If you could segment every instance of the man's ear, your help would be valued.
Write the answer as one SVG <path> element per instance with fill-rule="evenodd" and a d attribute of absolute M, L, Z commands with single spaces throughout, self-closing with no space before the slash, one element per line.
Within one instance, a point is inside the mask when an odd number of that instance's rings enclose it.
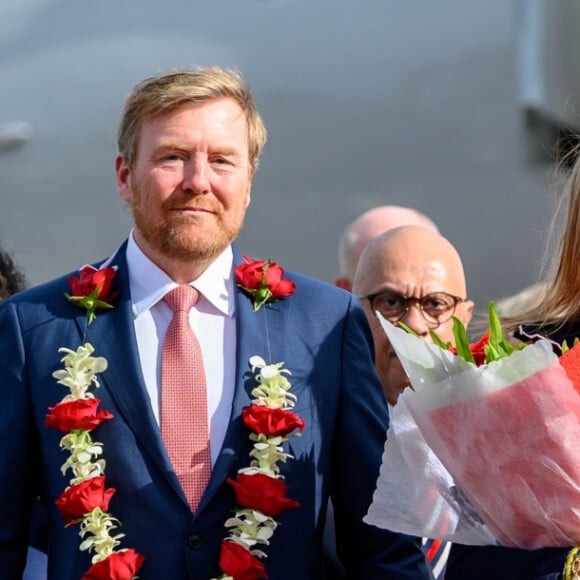
<path fill-rule="evenodd" d="M 117 155 L 115 162 L 116 179 L 118 191 L 122 199 L 128 203 L 131 203 L 131 189 L 130 182 L 131 170 L 121 155 Z"/>
<path fill-rule="evenodd" d="M 474 302 L 470 300 L 466 300 L 463 304 L 463 312 L 462 321 L 466 327 L 467 327 L 472 318 L 474 309 Z"/>
<path fill-rule="evenodd" d="M 352 291 L 352 285 L 351 281 L 347 278 L 343 277 L 337 277 L 334 281 L 334 285 L 350 292 Z"/>

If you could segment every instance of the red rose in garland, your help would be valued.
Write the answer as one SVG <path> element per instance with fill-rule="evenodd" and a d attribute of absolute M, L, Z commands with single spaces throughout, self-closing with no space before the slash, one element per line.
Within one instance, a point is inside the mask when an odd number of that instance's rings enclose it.
<path fill-rule="evenodd" d="M 238 473 L 236 480 L 228 479 L 228 483 L 234 488 L 238 504 L 245 508 L 258 510 L 267 515 L 273 517 L 288 509 L 299 507 L 301 505 L 294 500 L 286 497 L 287 487 L 284 480 L 259 473 L 251 475 Z"/>
<path fill-rule="evenodd" d="M 294 282 L 288 279 L 283 279 L 284 273 L 284 269 L 276 263 L 268 260 L 251 260 L 248 256 L 244 256 L 244 262 L 235 268 L 235 273 L 236 283 L 247 295 L 253 298 L 254 310 L 257 311 L 263 304 L 273 302 L 287 297 L 293 294 L 296 289 Z"/>
<path fill-rule="evenodd" d="M 263 563 L 258 560 L 251 552 L 244 547 L 230 540 L 224 540 L 222 543 L 219 563 L 221 571 L 237 580 L 261 580 L 268 577 Z"/>
<path fill-rule="evenodd" d="M 53 407 L 49 407 L 49 412 L 46 417 L 45 422 L 45 426 L 55 428 L 64 433 L 77 429 L 81 429 L 90 431 L 96 428 L 104 421 L 113 418 L 112 414 L 104 410 L 98 410 L 100 399 L 78 399 L 59 403 Z"/>
<path fill-rule="evenodd" d="M 91 324 L 95 317 L 97 310 L 102 309 L 112 309 L 112 304 L 118 293 L 112 289 L 112 284 L 116 274 L 116 268 L 112 267 L 105 267 L 97 269 L 89 265 L 87 265 L 80 269 L 78 277 L 70 277 L 68 281 L 72 294 L 65 294 L 68 300 L 81 307 L 87 309 L 88 323 Z"/>
<path fill-rule="evenodd" d="M 66 525 L 73 523 L 79 520 L 94 509 L 98 507 L 104 512 L 108 511 L 110 499 L 116 493 L 114 488 L 105 488 L 105 476 L 99 476 L 91 478 L 69 487 L 54 501 L 57 506 Z"/>
<path fill-rule="evenodd" d="M 291 411 L 287 411 L 280 408 L 272 408 L 262 405 L 251 405 L 243 409 L 242 414 L 242 420 L 247 427 L 256 433 L 271 436 L 287 435 L 296 429 L 302 431 L 305 425 L 305 421 Z"/>
<path fill-rule="evenodd" d="M 136 575 L 143 563 L 144 557 L 132 549 L 126 549 L 113 553 L 105 559 L 95 563 L 91 567 L 80 580 L 132 580 Z"/>

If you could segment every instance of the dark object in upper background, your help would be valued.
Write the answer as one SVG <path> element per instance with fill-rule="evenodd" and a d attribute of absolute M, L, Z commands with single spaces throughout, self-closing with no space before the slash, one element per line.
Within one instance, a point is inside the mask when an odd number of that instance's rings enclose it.
<path fill-rule="evenodd" d="M 528 164 L 557 163 L 568 167 L 573 164 L 579 140 L 580 122 L 580 37 L 577 33 L 577 24 L 580 20 L 580 3 L 575 0 L 519 0 L 516 5 L 517 42 L 516 46 L 518 91 L 517 98 L 521 119 L 522 154 Z"/>
<path fill-rule="evenodd" d="M 23 273 L 19 270 L 11 256 L 5 251 L 0 248 L 0 300 L 3 300 L 15 293 L 22 290 L 26 287 L 26 281 Z"/>

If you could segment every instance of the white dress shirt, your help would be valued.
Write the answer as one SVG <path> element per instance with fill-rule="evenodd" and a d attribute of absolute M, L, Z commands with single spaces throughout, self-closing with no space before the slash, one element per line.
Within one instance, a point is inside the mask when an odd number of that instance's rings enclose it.
<path fill-rule="evenodd" d="M 235 360 L 236 346 L 233 259 L 232 250 L 230 246 L 214 261 L 200 277 L 191 283 L 201 294 L 198 302 L 190 312 L 190 323 L 200 343 L 206 376 L 208 410 L 212 464 L 214 464 L 221 448 L 229 422 L 235 382 Z M 127 248 L 127 261 L 135 329 L 140 361 L 143 377 L 150 399 L 152 409 L 158 423 L 161 391 L 161 362 L 163 342 L 172 317 L 172 312 L 169 306 L 162 300 L 166 293 L 178 285 L 143 253 L 135 242 L 131 232 Z"/>

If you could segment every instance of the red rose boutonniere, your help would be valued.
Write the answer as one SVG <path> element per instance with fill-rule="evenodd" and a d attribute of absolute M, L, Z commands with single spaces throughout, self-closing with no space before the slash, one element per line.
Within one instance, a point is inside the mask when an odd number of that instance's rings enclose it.
<path fill-rule="evenodd" d="M 244 262 L 235 268 L 235 273 L 236 283 L 245 293 L 253 299 L 254 311 L 257 311 L 263 304 L 273 302 L 287 297 L 295 293 L 296 287 L 293 281 L 288 279 L 283 279 L 284 269 L 276 263 L 269 260 L 252 260 L 249 256 L 244 256 Z"/>
<path fill-rule="evenodd" d="M 110 309 L 113 307 L 112 303 L 118 294 L 112 288 L 112 284 L 113 280 L 116 275 L 116 268 L 107 266 L 97 269 L 89 265 L 81 267 L 78 277 L 70 277 L 68 281 L 71 289 L 71 294 L 65 293 L 67 299 L 77 305 L 86 309 L 87 313 L 88 324 L 91 324 L 95 317 L 96 311 L 100 309 Z"/>

